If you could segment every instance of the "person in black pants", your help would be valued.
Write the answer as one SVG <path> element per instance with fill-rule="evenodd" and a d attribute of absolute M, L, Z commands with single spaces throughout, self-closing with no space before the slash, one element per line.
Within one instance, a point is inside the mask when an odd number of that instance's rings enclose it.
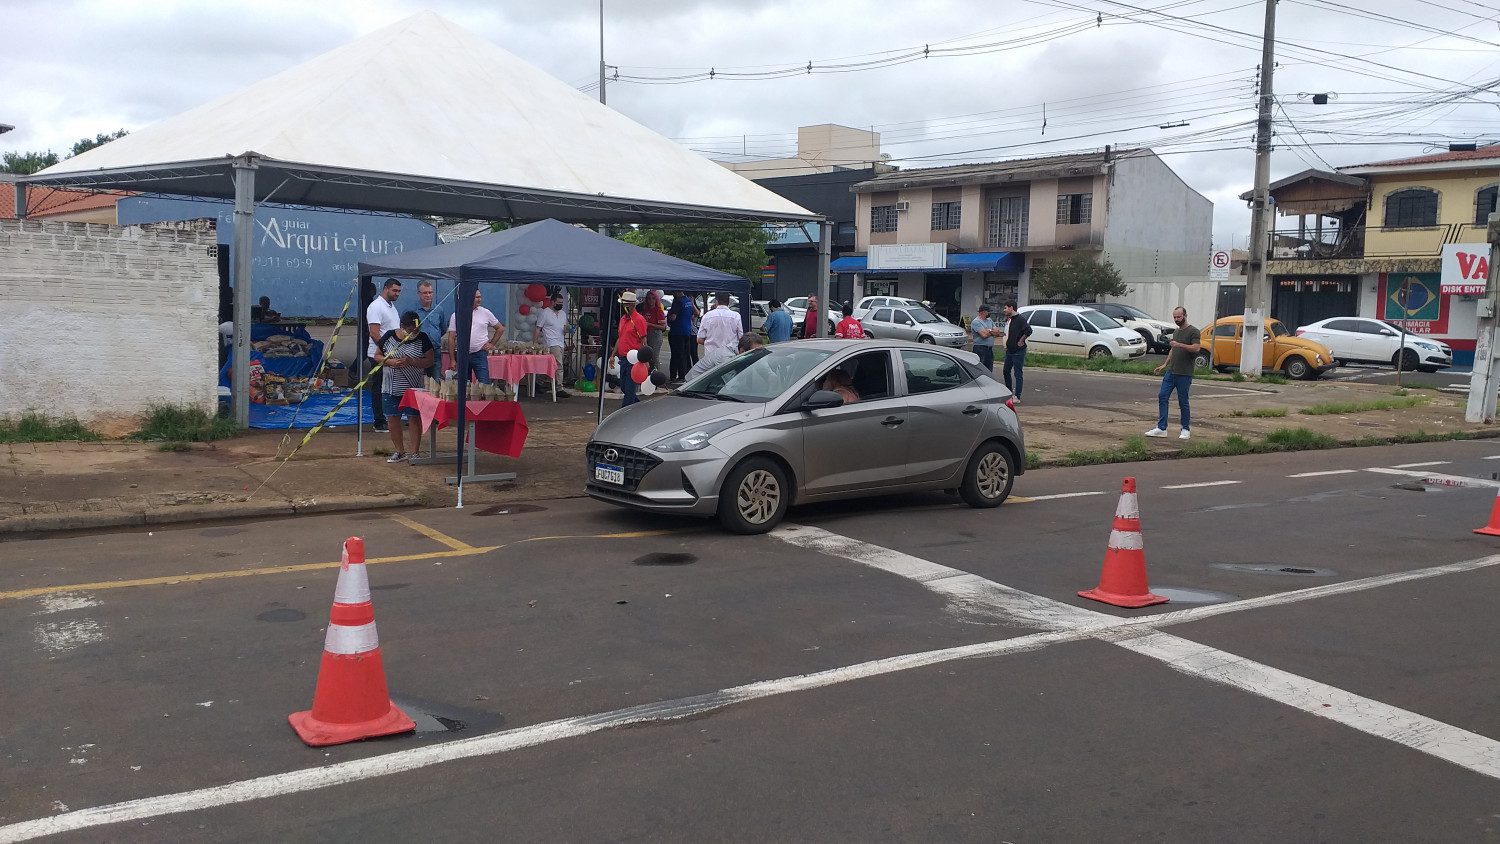
<path fill-rule="evenodd" d="M 669 377 L 670 381 L 683 381 L 696 360 L 696 330 L 693 324 L 697 309 L 689 294 L 679 290 L 674 296 L 671 307 L 667 313 L 668 335 L 670 356 Z"/>
<path fill-rule="evenodd" d="M 1010 301 L 1003 306 L 1003 312 L 1007 320 L 1005 332 L 1005 351 L 1003 367 L 1003 380 L 1008 389 L 1012 389 L 1015 401 L 1019 404 L 1023 386 L 1023 371 L 1027 349 L 1027 339 L 1032 333 L 1031 327 L 1024 316 L 1018 314 L 1016 302 Z"/>

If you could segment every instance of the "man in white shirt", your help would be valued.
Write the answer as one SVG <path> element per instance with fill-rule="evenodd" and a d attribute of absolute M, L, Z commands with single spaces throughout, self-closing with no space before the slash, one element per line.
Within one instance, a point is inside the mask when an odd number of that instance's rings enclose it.
<path fill-rule="evenodd" d="M 552 297 L 550 307 L 537 315 L 533 342 L 539 345 L 545 345 L 557 362 L 556 380 L 561 383 L 563 375 L 563 358 L 567 318 L 564 307 L 564 296 L 559 293 Z M 565 398 L 568 394 L 559 387 L 557 394 Z"/>
<path fill-rule="evenodd" d="M 473 304 L 473 313 L 469 343 L 469 373 L 458 373 L 459 379 L 468 379 L 471 375 L 481 383 L 490 384 L 488 356 L 494 351 L 505 331 L 505 327 L 492 312 L 482 306 L 482 293 L 476 289 Z M 448 329 L 449 343 L 454 352 L 455 367 L 457 362 L 456 312 L 450 319 Z"/>
<path fill-rule="evenodd" d="M 400 327 L 400 315 L 394 304 L 401 292 L 401 282 L 394 278 L 387 278 L 379 296 L 372 300 L 365 314 L 370 341 L 367 345 L 367 360 L 365 370 L 367 376 L 376 364 L 377 344 L 385 334 Z M 366 391 L 370 398 L 373 411 L 374 429 L 377 433 L 388 431 L 383 406 L 383 386 L 384 376 L 382 371 L 368 378 L 366 384 Z"/>
<path fill-rule="evenodd" d="M 697 335 L 698 341 L 704 348 L 704 354 L 700 357 L 715 357 L 725 360 L 737 353 L 737 345 L 743 333 L 741 316 L 730 307 L 731 298 L 730 294 L 721 292 L 715 295 L 715 307 L 703 317 Z"/>

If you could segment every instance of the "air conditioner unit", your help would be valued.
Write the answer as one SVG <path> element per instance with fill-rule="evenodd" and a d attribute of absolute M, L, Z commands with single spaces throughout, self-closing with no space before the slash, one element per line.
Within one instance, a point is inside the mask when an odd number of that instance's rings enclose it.
<path fill-rule="evenodd" d="M 898 212 L 904 212 L 909 210 L 910 203 L 907 201 L 899 201 L 895 203 L 895 210 Z"/>

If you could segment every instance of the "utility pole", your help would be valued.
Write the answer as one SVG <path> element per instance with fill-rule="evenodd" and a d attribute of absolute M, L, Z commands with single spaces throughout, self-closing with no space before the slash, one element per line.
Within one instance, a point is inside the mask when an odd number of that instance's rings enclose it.
<path fill-rule="evenodd" d="M 1496 367 L 1500 359 L 1500 295 L 1500 243 L 1500 213 L 1491 213 L 1488 219 L 1487 238 L 1490 245 L 1486 295 L 1479 302 L 1479 320 L 1475 355 L 1465 417 L 1466 421 L 1473 423 L 1490 423 L 1496 419 L 1497 394 L 1500 390 L 1500 368 Z"/>
<path fill-rule="evenodd" d="M 1248 377 L 1257 377 L 1262 373 L 1263 355 L 1264 322 L 1268 314 L 1271 294 L 1265 263 L 1271 251 L 1269 192 L 1270 155 L 1272 143 L 1272 124 L 1275 11 L 1277 0 L 1265 0 L 1265 17 L 1260 75 L 1254 189 L 1251 205 L 1252 215 L 1240 366 L 1240 372 Z"/>
<path fill-rule="evenodd" d="M 606 104 L 606 66 L 604 54 L 604 0 L 599 0 L 599 88 L 598 95 L 600 104 Z"/>

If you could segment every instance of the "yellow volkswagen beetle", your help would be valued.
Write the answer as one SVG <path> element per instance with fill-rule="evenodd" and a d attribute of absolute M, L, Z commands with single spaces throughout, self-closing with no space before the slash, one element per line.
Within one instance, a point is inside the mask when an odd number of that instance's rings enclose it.
<path fill-rule="evenodd" d="M 1280 320 L 1269 318 L 1265 322 L 1263 367 L 1265 371 L 1279 370 L 1289 378 L 1312 380 L 1339 365 L 1330 349 L 1321 343 L 1293 335 Z M 1201 349 L 1195 360 L 1196 368 L 1235 369 L 1240 361 L 1244 317 L 1240 315 L 1222 317 L 1201 331 Z"/>

